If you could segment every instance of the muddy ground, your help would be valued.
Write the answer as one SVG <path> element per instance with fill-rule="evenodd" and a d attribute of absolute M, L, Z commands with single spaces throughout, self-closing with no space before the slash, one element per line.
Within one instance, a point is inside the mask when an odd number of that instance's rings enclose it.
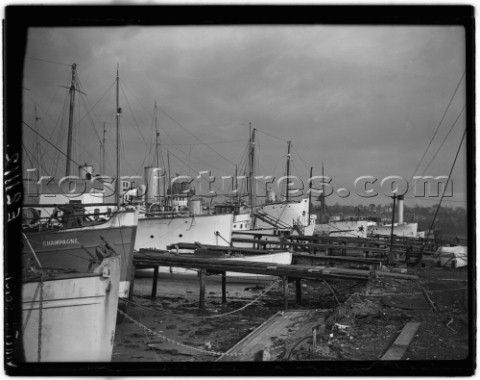
<path fill-rule="evenodd" d="M 402 360 L 426 360 L 464 359 L 469 353 L 469 333 L 467 303 L 465 302 L 467 269 L 423 268 L 408 268 L 408 274 L 418 274 L 419 280 L 396 279 L 379 276 L 368 281 L 330 280 L 326 283 L 302 280 L 302 303 L 295 304 L 295 282 L 289 285 L 289 309 L 325 309 L 325 330 L 321 332 L 314 348 L 311 338 L 305 337 L 302 342 L 282 342 L 285 346 L 271 360 L 380 360 L 408 321 L 422 322 Z M 213 361 L 277 312 L 284 309 L 283 294 L 281 283 L 259 277 L 255 283 L 227 283 L 227 303 L 221 303 L 221 284 L 218 278 L 208 278 L 206 292 L 206 308 L 202 311 L 198 308 L 199 288 L 198 279 L 179 279 L 166 277 L 159 279 L 157 298 L 153 302 L 150 298 L 152 279 L 135 279 L 134 304 L 128 306 L 127 312 L 138 324 L 125 317 L 117 325 L 113 358 L 113 362 L 198 362 Z M 271 287 L 262 297 L 258 297 Z"/>

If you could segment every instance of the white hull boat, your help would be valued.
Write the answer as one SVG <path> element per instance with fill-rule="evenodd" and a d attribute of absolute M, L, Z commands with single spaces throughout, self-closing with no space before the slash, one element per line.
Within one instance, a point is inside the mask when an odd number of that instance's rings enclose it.
<path fill-rule="evenodd" d="M 35 253 L 43 267 L 61 269 L 70 268 L 82 273 L 91 272 L 92 267 L 100 263 L 96 251 L 107 243 L 112 246 L 116 253 L 121 255 L 122 262 L 119 293 L 120 297 L 128 297 L 132 266 L 134 244 L 137 227 L 138 211 L 126 211 L 116 212 L 107 220 L 75 228 L 47 228 L 38 226 L 34 228 L 25 227 L 23 257 L 24 267 L 28 267 L 30 262 L 34 262 L 33 258 Z"/>
<path fill-rule="evenodd" d="M 269 263 L 276 264 L 290 265 L 292 261 L 292 253 L 288 251 L 280 252 L 267 253 L 259 255 L 245 256 L 235 256 L 223 258 L 223 260 L 239 260 L 249 262 Z M 198 275 L 198 270 L 178 267 L 159 267 L 159 277 L 178 278 L 186 278 L 195 279 Z M 272 276 L 248 273 L 234 272 L 226 272 L 226 276 L 228 277 L 228 281 L 236 280 L 240 282 L 251 280 L 264 280 L 272 277 Z M 152 270 L 136 270 L 137 277 L 152 277 Z M 220 280 L 222 276 L 209 276 L 209 278 L 215 278 Z"/>
<path fill-rule="evenodd" d="M 394 224 L 393 234 L 399 237 L 417 237 L 418 223 L 409 223 L 405 224 Z M 391 225 L 373 225 L 368 227 L 368 236 L 374 235 L 389 236 L 391 235 L 391 229 L 392 229 Z"/>
<path fill-rule="evenodd" d="M 203 244 L 227 246 L 230 244 L 232 229 L 232 214 L 225 214 L 221 215 L 198 215 L 181 217 L 177 216 L 171 218 L 165 217 L 147 217 L 138 219 L 137 232 L 135 242 L 135 250 L 142 248 L 149 248 L 166 250 L 168 246 L 180 242 L 198 242 Z"/>
<path fill-rule="evenodd" d="M 454 246 L 452 247 L 439 247 L 435 255 L 439 259 L 440 265 L 451 268 L 455 268 L 466 267 L 468 264 L 468 251 L 466 246 Z"/>
<path fill-rule="evenodd" d="M 344 237 L 352 237 L 367 238 L 368 225 L 369 221 L 331 221 L 333 222 L 317 224 L 315 227 L 315 233 L 321 236 Z"/>
<path fill-rule="evenodd" d="M 104 259 L 99 267 L 92 273 L 78 273 L 44 274 L 43 281 L 39 280 L 40 274 L 33 279 L 25 280 L 22 290 L 22 339 L 25 362 L 111 362 L 115 330 L 117 311 L 121 261 L 120 255 Z"/>
<path fill-rule="evenodd" d="M 218 215 L 198 215 L 181 217 L 177 216 L 171 218 L 153 217 L 140 218 L 138 221 L 137 233 L 135 241 L 135 250 L 139 250 L 142 248 L 149 248 L 166 250 L 168 246 L 180 242 L 197 242 L 208 245 L 213 245 L 228 246 L 231 240 L 233 216 L 232 214 L 222 214 Z M 146 276 L 151 277 L 153 273 L 153 269 L 136 270 L 136 276 Z M 166 273 L 170 271 L 169 267 L 159 267 L 159 273 Z"/>

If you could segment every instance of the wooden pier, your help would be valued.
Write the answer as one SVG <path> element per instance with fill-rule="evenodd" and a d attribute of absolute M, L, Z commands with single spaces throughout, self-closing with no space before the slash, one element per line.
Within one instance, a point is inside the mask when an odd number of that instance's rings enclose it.
<path fill-rule="evenodd" d="M 416 238 L 395 237 L 393 246 L 391 245 L 390 238 L 386 239 L 381 238 L 339 237 L 314 235 L 312 236 L 287 235 L 279 235 L 273 236 L 266 234 L 254 233 L 247 231 L 234 231 L 232 238 L 232 245 L 235 243 L 251 243 L 260 248 L 265 248 L 277 244 L 283 244 L 284 247 L 292 246 L 309 252 L 324 251 L 328 253 L 328 250 L 343 249 L 354 250 L 354 247 L 360 251 L 380 254 L 386 252 L 390 252 L 390 247 L 396 253 L 405 253 L 406 248 L 410 248 L 413 254 L 418 253 L 424 244 L 423 251 L 424 255 L 434 254 L 435 250 L 429 249 L 432 243 Z"/>
<path fill-rule="evenodd" d="M 158 281 L 158 266 L 190 268 L 198 269 L 200 292 L 200 308 L 203 309 L 205 304 L 205 277 L 207 273 L 222 274 L 222 300 L 226 303 L 226 272 L 238 272 L 274 276 L 281 278 L 283 283 L 285 311 L 288 307 L 288 282 L 296 281 L 296 301 L 301 303 L 301 279 L 325 280 L 330 279 L 361 280 L 367 281 L 371 276 L 386 276 L 407 279 L 417 279 L 417 276 L 371 270 L 348 269 L 342 268 L 334 268 L 323 266 L 299 265 L 290 265 L 254 262 L 239 260 L 226 260 L 219 258 L 213 258 L 205 257 L 199 258 L 192 255 L 183 255 L 168 253 L 162 250 L 146 249 L 140 249 L 140 252 L 134 253 L 133 264 L 133 270 L 143 268 L 153 268 L 152 300 L 156 297 L 156 293 Z M 134 283 L 133 277 L 130 286 L 130 297 L 133 297 Z"/>

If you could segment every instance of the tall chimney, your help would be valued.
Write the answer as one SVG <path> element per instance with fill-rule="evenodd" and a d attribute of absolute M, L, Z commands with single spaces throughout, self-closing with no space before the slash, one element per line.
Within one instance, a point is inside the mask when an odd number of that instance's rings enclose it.
<path fill-rule="evenodd" d="M 404 199 L 403 195 L 399 195 L 397 199 L 398 199 L 398 225 L 402 225 L 404 222 Z"/>

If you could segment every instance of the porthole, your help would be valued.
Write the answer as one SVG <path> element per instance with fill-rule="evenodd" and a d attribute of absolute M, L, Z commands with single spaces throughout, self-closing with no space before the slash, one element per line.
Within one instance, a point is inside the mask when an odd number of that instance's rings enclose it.
<path fill-rule="evenodd" d="M 150 235 L 150 238 L 153 239 L 154 237 L 154 235 Z"/>
<path fill-rule="evenodd" d="M 182 238 L 184 236 L 181 234 L 179 234 L 179 237 Z"/>

